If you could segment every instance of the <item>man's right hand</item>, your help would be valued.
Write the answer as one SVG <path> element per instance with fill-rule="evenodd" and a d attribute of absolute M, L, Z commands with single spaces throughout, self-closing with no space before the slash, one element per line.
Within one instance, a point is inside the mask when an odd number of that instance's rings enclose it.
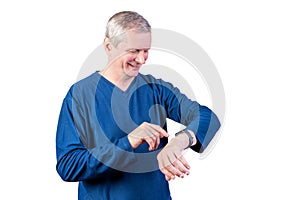
<path fill-rule="evenodd" d="M 167 132 L 164 129 L 157 125 L 145 122 L 143 122 L 143 123 L 130 133 L 128 135 L 128 139 L 130 143 L 132 148 L 134 149 L 136 148 L 143 143 L 146 142 L 149 144 L 149 151 L 154 150 L 157 148 L 160 142 L 160 138 L 169 136 Z"/>

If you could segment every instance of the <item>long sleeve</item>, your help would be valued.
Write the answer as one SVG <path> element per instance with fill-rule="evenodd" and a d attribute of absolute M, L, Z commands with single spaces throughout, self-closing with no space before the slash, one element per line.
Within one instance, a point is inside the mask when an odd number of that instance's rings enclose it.
<path fill-rule="evenodd" d="M 201 105 L 195 101 L 193 101 L 188 98 L 177 89 L 170 84 L 165 84 L 164 82 L 163 91 L 164 101 L 168 118 L 187 126 L 187 129 L 192 130 L 195 134 L 197 138 L 197 144 L 191 148 L 197 152 L 203 152 L 213 138 L 220 127 L 220 122 L 217 116 L 212 110 L 205 106 Z"/>
<path fill-rule="evenodd" d="M 114 144 L 108 141 L 105 136 L 97 139 L 102 140 L 101 145 L 93 146 L 89 145 L 81 132 L 86 131 L 95 131 L 90 128 L 86 128 L 85 116 L 81 118 L 79 123 L 78 116 L 80 114 L 74 114 L 74 107 L 70 93 L 67 96 L 64 100 L 61 110 L 57 129 L 56 142 L 57 164 L 57 171 L 63 180 L 68 181 L 78 181 L 95 179 L 101 177 L 109 177 L 119 172 L 113 169 L 115 165 L 119 169 L 128 167 L 135 159 L 134 154 L 130 155 L 128 152 L 132 151 L 127 137 L 122 137 Z M 80 112 L 79 107 L 75 106 L 77 111 Z"/>

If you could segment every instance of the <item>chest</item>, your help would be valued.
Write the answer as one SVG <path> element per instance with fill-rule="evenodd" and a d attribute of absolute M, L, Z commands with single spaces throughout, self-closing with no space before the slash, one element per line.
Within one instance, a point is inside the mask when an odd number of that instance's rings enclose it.
<path fill-rule="evenodd" d="M 130 93 L 124 93 L 119 90 L 114 90 L 110 92 L 101 92 L 96 95 L 95 103 L 95 107 L 97 119 L 101 128 L 108 138 L 112 141 L 114 141 L 121 137 L 125 136 L 139 126 L 142 122 L 147 122 L 159 125 L 163 127 L 165 126 L 166 118 L 166 113 L 163 102 L 161 102 L 160 97 L 156 92 L 149 87 L 144 86 L 137 89 Z"/>

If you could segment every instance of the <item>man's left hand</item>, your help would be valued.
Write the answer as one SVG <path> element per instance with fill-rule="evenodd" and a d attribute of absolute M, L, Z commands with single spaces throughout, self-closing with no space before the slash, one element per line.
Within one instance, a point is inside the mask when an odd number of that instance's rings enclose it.
<path fill-rule="evenodd" d="M 170 179 L 175 179 L 176 176 L 183 178 L 185 174 L 186 175 L 189 175 L 190 171 L 189 172 L 190 166 L 182 154 L 184 150 L 188 145 L 188 139 L 186 135 L 185 134 L 181 134 L 171 140 L 161 151 L 158 155 L 157 158 L 160 170 L 165 176 L 167 181 L 172 180 Z"/>

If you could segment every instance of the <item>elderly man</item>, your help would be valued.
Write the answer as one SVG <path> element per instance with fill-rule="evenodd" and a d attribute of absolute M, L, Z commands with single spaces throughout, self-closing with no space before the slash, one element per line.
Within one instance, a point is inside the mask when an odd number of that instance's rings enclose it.
<path fill-rule="evenodd" d="M 58 123 L 56 143 L 57 153 L 57 171 L 64 181 L 79 181 L 79 199 L 99 199 L 133 200 L 137 199 L 146 200 L 167 200 L 171 199 L 168 182 L 177 176 L 182 178 L 189 174 L 190 166 L 184 158 L 182 154 L 185 149 L 190 147 L 197 152 L 203 151 L 214 136 L 220 126 L 220 122 L 214 113 L 208 108 L 190 100 L 176 88 L 161 79 L 157 79 L 150 75 L 143 75 L 139 73 L 140 68 L 146 62 L 151 44 L 151 26 L 142 16 L 135 12 L 125 11 L 116 14 L 109 19 L 104 40 L 104 47 L 108 57 L 108 63 L 101 71 L 97 71 L 72 86 L 64 99 Z M 177 133 L 175 137 L 168 141 L 168 137 L 166 119 L 168 118 L 187 126 L 184 130 Z"/>

